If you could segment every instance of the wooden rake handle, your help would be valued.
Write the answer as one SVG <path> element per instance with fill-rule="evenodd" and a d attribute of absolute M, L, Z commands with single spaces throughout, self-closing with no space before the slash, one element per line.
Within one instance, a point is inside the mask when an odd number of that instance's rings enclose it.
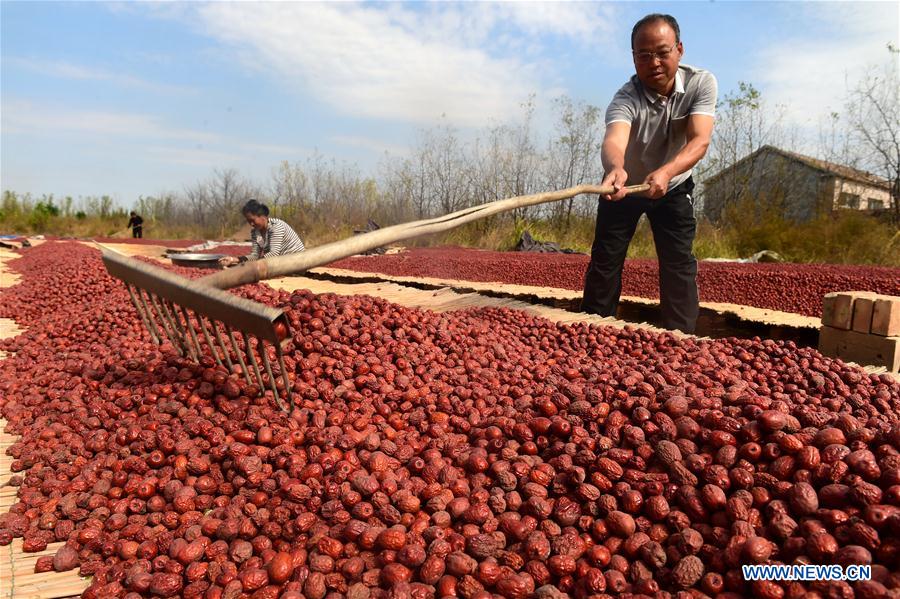
<path fill-rule="evenodd" d="M 395 225 L 317 247 L 298 253 L 257 260 L 195 280 L 195 282 L 221 289 L 226 289 L 259 281 L 298 273 L 392 243 L 425 235 L 444 232 L 480 219 L 519 208 L 569 199 L 581 194 L 612 194 L 615 190 L 610 186 L 580 185 L 565 189 L 498 200 L 458 211 L 439 217 Z M 644 192 L 649 189 L 649 185 L 642 184 L 624 188 L 628 194 Z"/>

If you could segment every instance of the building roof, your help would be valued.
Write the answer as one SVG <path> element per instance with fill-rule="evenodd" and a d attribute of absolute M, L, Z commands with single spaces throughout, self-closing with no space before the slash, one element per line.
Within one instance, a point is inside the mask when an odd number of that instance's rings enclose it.
<path fill-rule="evenodd" d="M 805 165 L 816 170 L 849 180 L 864 183 L 871 186 L 884 188 L 890 190 L 890 183 L 886 180 L 871 173 L 843 165 L 784 150 L 770 145 L 764 145 L 754 152 L 746 156 L 730 167 L 722 170 L 706 179 L 705 183 L 715 180 L 730 170 L 745 162 L 753 159 L 758 155 L 764 152 L 774 152 L 794 161 Z"/>

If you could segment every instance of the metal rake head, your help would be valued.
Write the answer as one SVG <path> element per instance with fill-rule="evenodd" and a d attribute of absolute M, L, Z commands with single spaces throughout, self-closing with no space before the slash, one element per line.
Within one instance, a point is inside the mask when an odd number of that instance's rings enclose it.
<path fill-rule="evenodd" d="M 135 308 L 155 343 L 160 344 L 167 338 L 179 354 L 200 362 L 202 356 L 211 355 L 217 363 L 233 372 L 237 361 L 249 385 L 253 383 L 253 375 L 262 389 L 271 388 L 277 405 L 283 410 L 293 409 L 290 380 L 285 366 L 283 348 L 290 340 L 290 329 L 288 320 L 282 311 L 185 278 L 163 269 L 125 256 L 100 246 L 104 265 L 111 276 L 123 281 Z M 290 408 L 286 407 L 279 393 L 269 347 L 273 348 Z M 261 361 L 269 384 L 260 369 Z"/>

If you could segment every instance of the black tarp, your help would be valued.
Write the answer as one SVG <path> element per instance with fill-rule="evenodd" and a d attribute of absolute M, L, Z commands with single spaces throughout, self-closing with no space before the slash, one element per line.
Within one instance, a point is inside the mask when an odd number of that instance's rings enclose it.
<path fill-rule="evenodd" d="M 560 247 L 556 242 L 544 242 L 536 240 L 532 237 L 528 231 L 524 231 L 513 251 L 527 252 L 550 253 L 557 253 L 574 254 L 581 253 L 574 250 Z"/>

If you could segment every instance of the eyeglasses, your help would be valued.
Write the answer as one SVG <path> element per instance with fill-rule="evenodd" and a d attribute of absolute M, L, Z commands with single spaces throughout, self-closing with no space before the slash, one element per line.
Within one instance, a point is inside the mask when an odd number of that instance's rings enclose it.
<path fill-rule="evenodd" d="M 661 62 L 667 60 L 679 43 L 675 42 L 672 47 L 668 48 L 668 49 L 655 52 L 643 51 L 645 52 L 633 52 L 633 55 L 636 61 L 643 63 L 651 62 L 654 58 L 658 58 Z"/>

